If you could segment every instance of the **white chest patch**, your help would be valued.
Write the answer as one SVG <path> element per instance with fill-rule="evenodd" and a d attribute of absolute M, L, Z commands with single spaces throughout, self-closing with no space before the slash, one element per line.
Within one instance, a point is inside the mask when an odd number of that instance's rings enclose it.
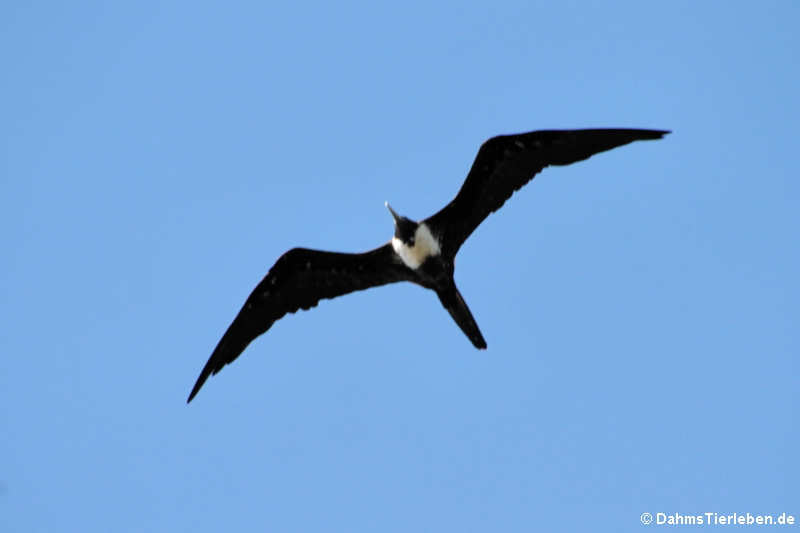
<path fill-rule="evenodd" d="M 393 237 L 391 242 L 394 250 L 408 267 L 412 269 L 417 269 L 428 257 L 440 254 L 440 248 L 439 243 L 436 238 L 432 235 L 428 227 L 424 224 L 420 224 L 415 233 L 415 242 L 414 246 L 409 246 L 401 241 L 397 237 Z"/>

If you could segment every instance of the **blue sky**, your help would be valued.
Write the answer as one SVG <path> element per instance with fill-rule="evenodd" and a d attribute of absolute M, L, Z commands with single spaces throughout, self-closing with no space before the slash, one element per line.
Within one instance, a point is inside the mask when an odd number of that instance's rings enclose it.
<path fill-rule="evenodd" d="M 642 513 L 799 513 L 798 415 L 800 166 L 797 161 L 799 6 L 791 2 L 644 2 L 376 3 L 148 2 L 13 2 L 0 7 L 0 117 L 0 226 L 2 230 L 0 376 L 0 531 L 251 531 L 637 531 Z M 282 320 L 204 388 L 191 406 L 184 403 L 196 375 L 248 294 L 282 252 L 293 246 L 360 252 L 387 241 L 393 228 L 384 200 L 412 219 L 427 217 L 455 195 L 481 142 L 492 135 L 538 129 L 608 126 L 665 128 L 675 131 L 663 141 L 632 144 L 573 166 L 546 170 L 476 231 L 459 254 L 455 277 L 490 347 L 474 350 L 432 294 L 411 285 L 389 286 L 349 296 Z"/>

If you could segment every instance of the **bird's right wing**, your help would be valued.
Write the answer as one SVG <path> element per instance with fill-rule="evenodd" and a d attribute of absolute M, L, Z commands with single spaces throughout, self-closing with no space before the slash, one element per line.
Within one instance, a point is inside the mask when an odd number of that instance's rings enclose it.
<path fill-rule="evenodd" d="M 481 146 L 465 181 L 455 198 L 446 206 L 424 222 L 439 236 L 444 246 L 443 253 L 452 258 L 468 237 L 488 215 L 497 210 L 519 189 L 546 167 L 552 165 L 566 165 L 586 159 L 595 154 L 638 140 L 661 139 L 669 131 L 633 129 L 584 129 L 580 130 L 543 130 L 514 135 L 504 135 L 491 138 Z"/>
<path fill-rule="evenodd" d="M 283 254 L 249 296 L 244 305 L 219 342 L 200 374 L 188 398 L 189 403 L 210 375 L 218 373 L 224 366 L 234 361 L 254 339 L 267 331 L 273 323 L 288 313 L 293 313 L 301 309 L 307 310 L 317 305 L 321 299 L 332 298 L 356 291 L 394 282 L 411 280 L 411 273 L 394 253 L 390 243 L 368 252 L 357 254 L 339 253 L 295 248 Z"/>

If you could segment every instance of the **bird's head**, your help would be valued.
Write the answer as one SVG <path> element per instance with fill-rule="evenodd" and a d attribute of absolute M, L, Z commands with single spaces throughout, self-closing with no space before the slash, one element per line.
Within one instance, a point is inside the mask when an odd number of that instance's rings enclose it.
<path fill-rule="evenodd" d="M 419 225 L 418 223 L 406 217 L 398 215 L 386 201 L 385 204 L 394 219 L 395 227 L 395 231 L 394 236 L 409 247 L 414 247 L 415 241 L 416 231 Z"/>

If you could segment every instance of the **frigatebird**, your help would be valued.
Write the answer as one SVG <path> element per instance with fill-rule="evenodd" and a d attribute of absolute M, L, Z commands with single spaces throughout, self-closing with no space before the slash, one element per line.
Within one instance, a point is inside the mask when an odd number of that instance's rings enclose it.
<path fill-rule="evenodd" d="M 639 140 L 656 140 L 671 132 L 663 130 L 628 129 L 583 129 L 579 130 L 544 130 L 512 135 L 495 136 L 483 143 L 461 188 L 454 199 L 433 216 L 418 222 L 398 214 L 386 203 L 394 221 L 394 234 L 389 242 L 373 250 L 356 254 L 294 248 L 283 254 L 252 292 L 214 350 L 201 372 L 187 400 L 191 401 L 208 378 L 236 359 L 254 339 L 266 332 L 275 322 L 287 314 L 315 307 L 319 301 L 394 282 L 409 281 L 435 291 L 441 303 L 476 348 L 485 349 L 487 344 L 475 320 L 454 281 L 454 259 L 461 245 L 488 215 L 498 210 L 511 196 L 547 166 L 562 166 L 584 160 L 595 154 Z"/>

